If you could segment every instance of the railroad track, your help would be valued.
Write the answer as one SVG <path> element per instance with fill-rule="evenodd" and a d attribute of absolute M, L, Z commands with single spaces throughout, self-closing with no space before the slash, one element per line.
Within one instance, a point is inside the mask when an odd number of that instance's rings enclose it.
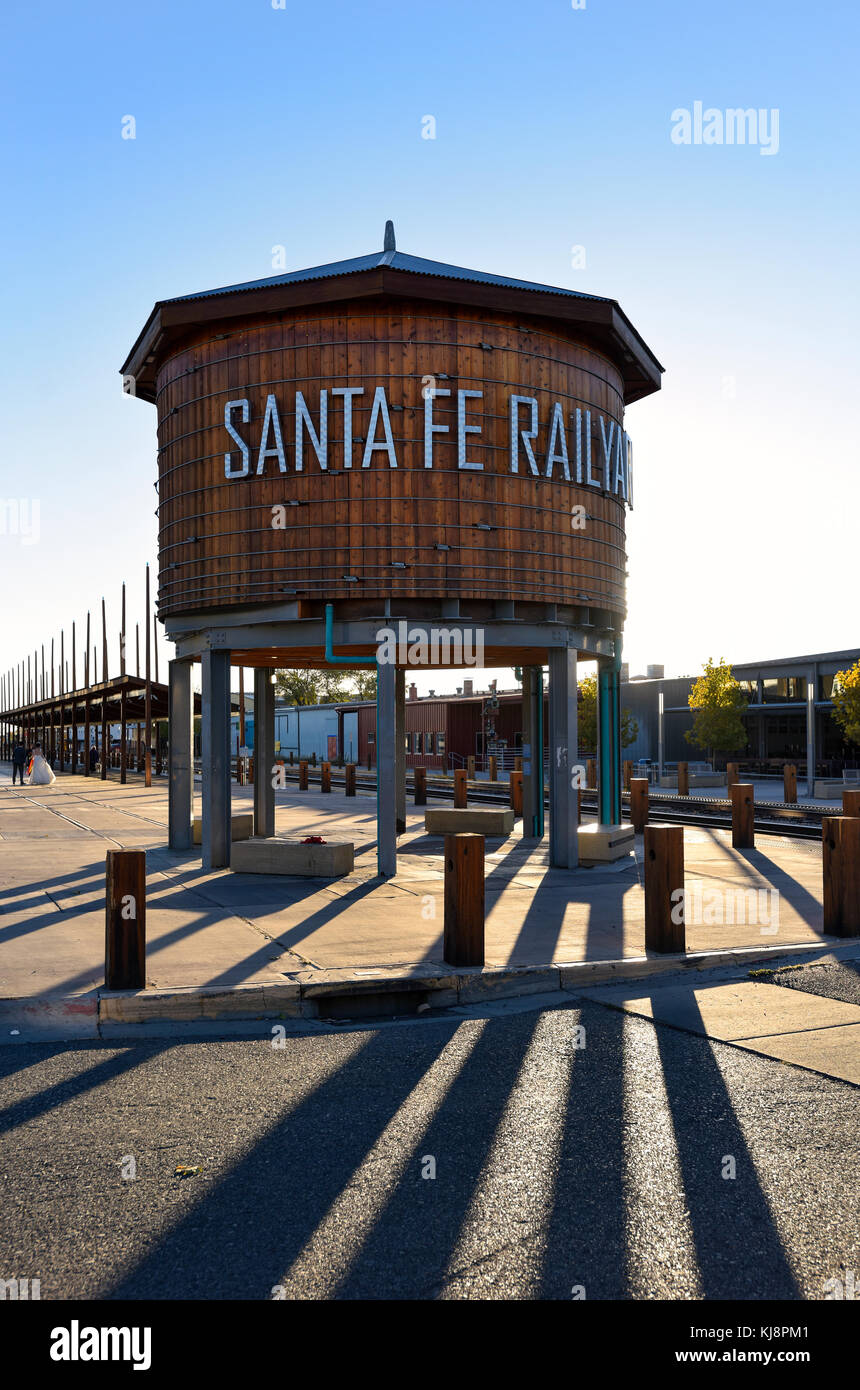
<path fill-rule="evenodd" d="M 730 802 L 707 798 L 667 796 L 651 793 L 649 803 L 650 816 L 655 821 L 705 827 L 731 829 Z M 758 802 L 755 808 L 754 829 L 758 832 L 821 841 L 823 809 L 804 806 L 787 806 L 782 803 Z M 506 783 L 494 788 L 485 783 L 471 782 L 467 789 L 470 804 L 506 805 L 510 802 Z M 453 801 L 453 785 L 427 777 L 427 799 Z M 583 791 L 582 808 L 584 813 L 597 814 L 597 793 L 592 791 Z M 356 791 L 376 792 L 376 778 L 356 776 Z M 332 786 L 343 786 L 332 769 Z M 298 782 L 297 771 L 294 776 L 287 775 L 287 781 Z M 627 805 L 630 799 L 625 792 L 623 799 Z M 311 776 L 310 781 L 319 780 Z"/>

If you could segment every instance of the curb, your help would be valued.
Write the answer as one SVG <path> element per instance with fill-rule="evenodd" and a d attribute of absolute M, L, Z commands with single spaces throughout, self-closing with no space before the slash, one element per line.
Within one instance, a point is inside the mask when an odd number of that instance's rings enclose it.
<path fill-rule="evenodd" d="M 860 943 L 831 938 L 816 942 L 692 953 L 504 968 L 419 969 L 411 972 L 383 967 L 356 971 L 305 972 L 295 979 L 279 982 L 218 987 L 153 988 L 142 991 L 99 991 L 87 996 L 0 1000 L 0 1043 L 207 1034 L 242 1031 L 242 1026 L 260 1022 L 301 1025 L 314 1020 L 340 1022 L 418 1016 L 430 1011 L 455 1008 L 532 995 L 573 994 L 591 985 L 635 980 L 661 974 L 742 967 L 748 963 L 845 951 L 857 953 Z"/>

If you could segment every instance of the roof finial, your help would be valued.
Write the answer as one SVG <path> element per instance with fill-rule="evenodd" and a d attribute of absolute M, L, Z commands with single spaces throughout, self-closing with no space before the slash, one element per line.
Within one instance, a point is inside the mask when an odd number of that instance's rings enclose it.
<path fill-rule="evenodd" d="M 396 245 L 394 229 L 394 225 L 392 220 L 387 220 L 385 226 L 383 251 L 387 252 L 396 250 Z"/>

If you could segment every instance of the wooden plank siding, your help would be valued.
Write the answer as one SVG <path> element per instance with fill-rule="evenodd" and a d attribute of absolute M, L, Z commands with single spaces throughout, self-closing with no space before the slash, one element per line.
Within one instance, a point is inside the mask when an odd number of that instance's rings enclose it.
<path fill-rule="evenodd" d="M 623 428 L 622 377 L 608 357 L 551 322 L 460 306 L 399 299 L 327 305 L 196 326 L 162 363 L 158 372 L 160 615 L 298 599 L 449 598 L 583 604 L 625 613 L 625 505 L 608 491 L 564 481 L 558 463 L 551 479 L 533 476 L 521 452 L 519 474 L 509 472 L 509 396 L 514 393 L 538 398 L 540 430 L 535 449 L 543 475 L 552 402 L 561 401 L 567 424 L 576 407 L 592 411 L 592 455 L 596 472 L 603 461 L 597 415 Z M 363 443 L 354 443 L 350 468 L 343 468 L 343 398 L 329 396 L 329 470 L 323 474 L 306 430 L 303 472 L 295 472 L 293 397 L 300 390 L 318 430 L 320 387 L 364 386 L 365 396 L 353 398 L 353 437 L 367 438 L 375 386 L 385 385 L 398 464 L 395 471 L 380 450 L 362 470 Z M 251 423 L 233 422 L 251 448 L 251 475 L 231 481 L 224 477 L 224 451 L 239 452 L 224 428 L 224 403 L 242 397 L 251 401 Z M 256 455 L 268 392 L 274 394 L 279 407 L 288 472 L 270 457 L 263 476 L 256 476 Z M 457 468 L 457 388 L 483 390 L 483 400 L 468 399 L 467 419 L 483 432 L 467 436 L 467 456 L 484 464 L 482 473 Z M 434 436 L 434 468 L 424 469 L 424 377 L 453 394 L 434 400 L 434 419 L 449 430 Z M 571 507 L 580 502 L 593 519 L 584 532 L 571 529 Z M 288 503 L 286 530 L 272 529 L 272 508 Z M 574 471 L 572 428 L 568 437 Z"/>

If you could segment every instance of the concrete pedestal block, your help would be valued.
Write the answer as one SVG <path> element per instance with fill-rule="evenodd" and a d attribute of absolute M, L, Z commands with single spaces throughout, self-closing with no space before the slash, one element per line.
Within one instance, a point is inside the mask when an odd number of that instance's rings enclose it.
<path fill-rule="evenodd" d="M 436 835 L 470 832 L 493 836 L 506 836 L 513 832 L 514 826 L 514 811 L 510 808 L 443 808 L 428 810 L 425 814 L 425 833 Z"/>
<path fill-rule="evenodd" d="M 253 833 L 253 813 L 249 812 L 235 813 L 231 818 L 231 841 L 247 840 Z M 202 841 L 202 817 L 194 817 L 192 825 L 192 837 L 194 845 L 200 845 Z"/>
<path fill-rule="evenodd" d="M 635 844 L 635 833 L 632 825 L 626 823 L 618 826 L 609 826 L 593 823 L 579 827 L 578 840 L 580 862 L 612 862 L 633 852 Z"/>
<path fill-rule="evenodd" d="M 845 785 L 842 779 L 816 779 L 814 782 L 814 797 L 827 800 L 840 801 Z"/>
<path fill-rule="evenodd" d="M 276 874 L 306 877 L 338 877 L 350 873 L 354 867 L 354 842 L 332 841 L 321 844 L 305 844 L 298 841 L 266 838 L 250 838 L 235 847 L 231 854 L 231 868 L 234 872 L 245 873 Z"/>

